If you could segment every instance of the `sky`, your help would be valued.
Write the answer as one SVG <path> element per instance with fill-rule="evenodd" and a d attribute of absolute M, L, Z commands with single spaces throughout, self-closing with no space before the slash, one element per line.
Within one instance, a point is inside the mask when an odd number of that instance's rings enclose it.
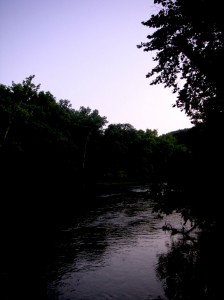
<path fill-rule="evenodd" d="M 92 110 L 97 109 L 100 116 L 106 116 L 108 124 L 128 123 L 138 130 L 157 130 L 159 135 L 181 129 L 192 127 L 189 118 L 177 108 L 172 107 L 176 100 L 176 95 L 162 85 L 150 85 L 150 79 L 146 79 L 146 75 L 155 65 L 152 54 L 136 47 L 142 42 L 147 42 L 147 36 L 151 30 L 140 22 L 148 20 L 157 10 L 152 0 L 13 0 L 0 0 L 0 83 L 10 87 L 12 82 L 20 83 L 31 75 L 35 75 L 33 82 L 40 85 L 40 90 L 51 92 L 57 102 L 61 99 L 69 100 L 75 110 L 78 110 L 81 106 L 88 107 Z"/>

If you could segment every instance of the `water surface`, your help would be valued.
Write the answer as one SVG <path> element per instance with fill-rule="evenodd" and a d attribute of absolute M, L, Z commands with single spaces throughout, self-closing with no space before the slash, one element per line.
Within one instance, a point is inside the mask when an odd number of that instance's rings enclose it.
<path fill-rule="evenodd" d="M 163 220 L 158 214 L 152 212 L 152 207 L 151 202 L 142 189 L 134 188 L 129 194 L 101 195 L 101 202 L 97 206 L 74 217 L 74 222 L 61 228 L 56 244 L 56 254 L 47 267 L 45 276 L 47 281 L 47 289 L 48 299 L 53 300 L 101 300 L 105 299 L 134 300 L 140 299 L 144 300 L 165 299 L 162 285 L 156 275 L 155 269 L 157 265 L 159 255 L 166 252 L 171 242 L 170 232 L 166 232 L 161 229 L 165 222 L 171 222 L 176 225 L 180 226 L 180 220 L 179 215 L 175 214 Z"/>

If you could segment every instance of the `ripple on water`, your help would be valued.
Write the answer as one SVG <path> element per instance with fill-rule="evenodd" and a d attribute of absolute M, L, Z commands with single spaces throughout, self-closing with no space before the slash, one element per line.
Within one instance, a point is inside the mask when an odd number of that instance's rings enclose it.
<path fill-rule="evenodd" d="M 49 280 L 49 299 L 66 300 L 76 299 L 101 300 L 105 299 L 136 300 L 165 298 L 161 283 L 158 279 L 155 272 L 155 268 L 157 264 L 158 255 L 167 250 L 167 246 L 170 242 L 170 234 L 161 230 L 164 220 L 157 217 L 152 211 L 150 201 L 140 198 L 132 199 L 124 198 L 126 199 L 112 202 L 105 204 L 92 210 L 83 217 L 79 217 L 72 227 L 64 228 L 61 233 L 61 238 L 58 242 L 58 247 L 59 251 L 56 263 L 50 267 L 55 268 L 54 272 L 56 278 Z M 169 222 L 173 221 L 176 225 L 180 220 L 178 215 L 169 216 Z"/>

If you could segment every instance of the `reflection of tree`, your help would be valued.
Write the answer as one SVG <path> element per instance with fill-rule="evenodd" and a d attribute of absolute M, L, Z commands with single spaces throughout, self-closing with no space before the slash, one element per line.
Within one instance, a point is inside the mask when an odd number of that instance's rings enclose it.
<path fill-rule="evenodd" d="M 166 295 L 168 299 L 177 300 L 198 299 L 210 299 L 208 300 L 218 299 L 218 287 L 220 286 L 218 283 L 218 276 L 217 267 L 220 263 L 221 256 L 218 253 L 217 243 L 218 239 L 217 235 L 213 233 L 205 233 L 201 234 L 196 242 L 180 240 L 173 242 L 169 252 L 160 256 L 157 269 L 158 276 L 163 283 Z"/>

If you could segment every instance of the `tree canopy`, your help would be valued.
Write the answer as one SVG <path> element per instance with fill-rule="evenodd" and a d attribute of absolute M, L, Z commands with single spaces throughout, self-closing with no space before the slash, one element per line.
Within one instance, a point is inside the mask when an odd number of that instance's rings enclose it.
<path fill-rule="evenodd" d="M 155 54 L 154 59 L 156 66 L 145 76 L 153 78 L 150 84 L 163 84 L 167 87 L 172 88 L 173 92 L 177 94 L 177 99 L 174 105 L 184 111 L 194 124 L 205 122 L 223 122 L 224 100 L 224 90 L 222 80 L 222 75 L 224 64 L 224 23 L 222 13 L 222 6 L 221 2 L 216 0 L 212 2 L 205 0 L 155 0 L 154 3 L 159 5 L 161 9 L 155 14 L 151 15 L 149 20 L 141 23 L 154 31 L 146 37 L 149 40 L 138 45 L 139 48 L 143 48 L 144 51 L 151 51 Z"/>

